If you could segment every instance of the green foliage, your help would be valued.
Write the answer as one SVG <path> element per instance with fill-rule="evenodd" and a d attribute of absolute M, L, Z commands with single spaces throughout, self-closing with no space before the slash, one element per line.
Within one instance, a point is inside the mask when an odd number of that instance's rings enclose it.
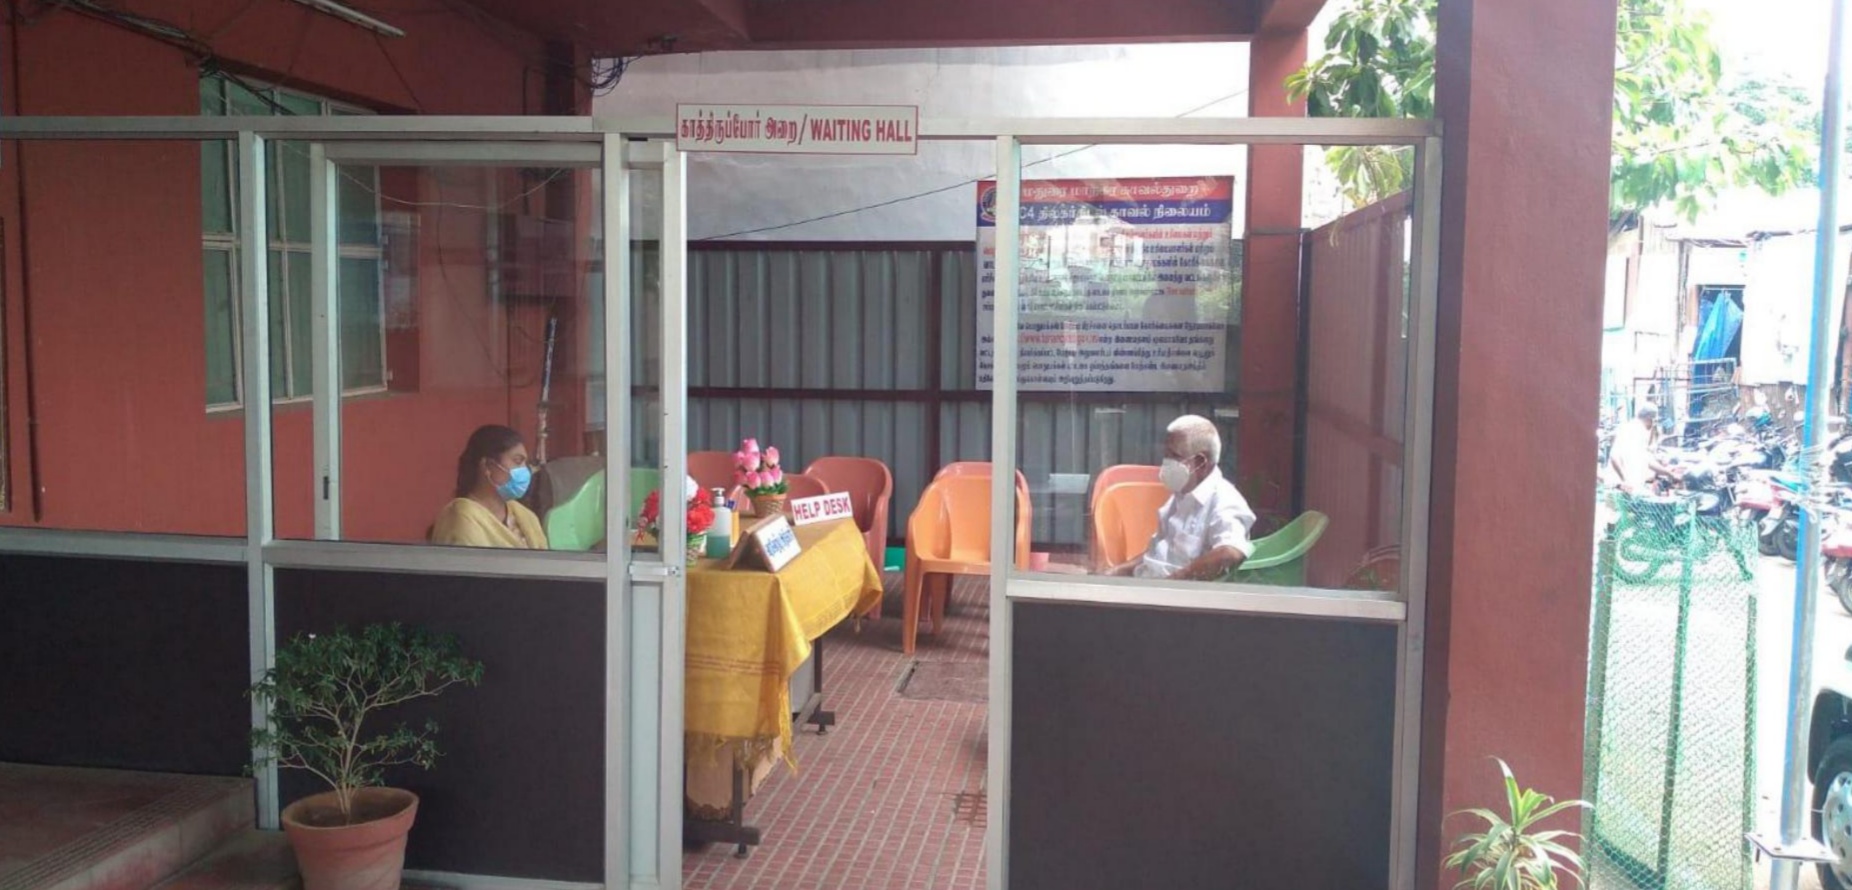
<path fill-rule="evenodd" d="M 266 754 L 258 763 L 305 770 L 326 781 L 335 792 L 344 818 L 350 818 L 354 790 L 379 784 L 385 768 L 410 763 L 429 770 L 440 753 L 433 739 L 438 729 L 433 720 L 416 730 L 403 724 L 370 735 L 363 731 L 368 718 L 382 710 L 414 699 L 435 696 L 454 684 L 479 685 L 484 667 L 462 656 L 456 638 L 393 624 L 366 626 L 358 635 L 341 628 L 331 634 L 296 636 L 276 653 L 275 665 L 249 690 L 252 697 L 270 708 L 271 726 L 253 732 L 253 746 Z"/>
<path fill-rule="evenodd" d="M 1611 211 L 1616 217 L 1666 203 L 1690 219 L 1712 204 L 1723 187 L 1751 186 L 1775 195 L 1809 180 L 1814 162 L 1811 137 L 1819 122 L 1807 91 L 1779 78 L 1733 76 L 1713 44 L 1708 16 L 1687 7 L 1684 0 L 1620 0 L 1617 27 L 1611 196 Z M 1290 94 L 1305 101 L 1312 117 L 1428 117 L 1433 115 L 1436 0 L 1353 0 L 1334 18 L 1323 53 L 1285 82 Z M 1412 173 L 1408 151 L 1350 147 L 1329 149 L 1328 158 L 1348 200 L 1360 207 L 1405 189 Z"/>
<path fill-rule="evenodd" d="M 1446 868 L 1459 870 L 1463 879 L 1455 886 L 1481 890 L 1556 890 L 1559 872 L 1566 869 L 1579 887 L 1582 883 L 1580 857 L 1561 842 L 1576 837 L 1576 833 L 1564 830 L 1535 830 L 1540 823 L 1559 813 L 1589 806 L 1580 799 L 1559 803 L 1531 789 L 1520 789 L 1507 763 L 1497 760 L 1504 779 L 1508 812 L 1502 815 L 1486 809 L 1471 809 L 1464 812 L 1486 822 L 1486 831 L 1462 836 L 1455 851 L 1445 861 Z"/>

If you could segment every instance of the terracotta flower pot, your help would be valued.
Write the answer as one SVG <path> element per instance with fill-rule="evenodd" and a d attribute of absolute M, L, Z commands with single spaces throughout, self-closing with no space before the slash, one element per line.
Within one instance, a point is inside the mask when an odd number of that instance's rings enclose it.
<path fill-rule="evenodd" d="M 305 890 L 397 890 L 400 885 L 407 836 L 416 816 L 418 797 L 409 791 L 391 788 L 366 788 L 357 790 L 352 804 L 354 823 L 345 824 L 333 790 L 296 801 L 282 811 L 281 821 L 295 853 Z"/>

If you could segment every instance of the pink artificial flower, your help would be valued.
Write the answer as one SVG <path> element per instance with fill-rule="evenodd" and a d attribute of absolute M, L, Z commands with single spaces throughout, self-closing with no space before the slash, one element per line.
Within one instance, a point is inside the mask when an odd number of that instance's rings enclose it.
<path fill-rule="evenodd" d="M 749 471 L 746 475 L 746 484 L 748 488 L 755 489 L 763 487 L 765 483 L 763 474 L 756 471 Z"/>
<path fill-rule="evenodd" d="M 747 472 L 743 469 L 737 469 L 735 475 L 735 482 L 736 486 L 744 486 L 747 482 Z"/>
<path fill-rule="evenodd" d="M 781 468 L 773 467 L 770 473 L 769 484 L 776 485 L 783 483 L 784 475 Z"/>
<path fill-rule="evenodd" d="M 759 453 L 760 449 L 756 439 L 752 438 L 747 438 L 744 442 L 743 450 L 750 455 L 755 455 Z"/>
<path fill-rule="evenodd" d="M 768 465 L 773 467 L 777 467 L 779 463 L 779 453 L 777 447 L 768 447 L 765 451 L 765 460 Z"/>
<path fill-rule="evenodd" d="M 732 456 L 736 467 L 742 470 L 750 468 L 745 451 L 739 451 Z"/>

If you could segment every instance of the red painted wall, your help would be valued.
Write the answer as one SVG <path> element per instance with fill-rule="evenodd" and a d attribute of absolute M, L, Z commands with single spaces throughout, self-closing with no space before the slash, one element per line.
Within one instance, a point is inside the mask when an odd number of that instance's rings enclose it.
<path fill-rule="evenodd" d="M 1440 0 L 1436 111 L 1444 124 L 1432 501 L 1421 777 L 1419 888 L 1453 887 L 1439 863 L 1463 822 L 1446 816 L 1464 807 L 1497 806 L 1503 799 L 1493 755 L 1509 761 L 1520 781 L 1560 800 L 1581 795 L 1594 502 L 1595 437 L 1607 221 L 1615 0 Z"/>
<path fill-rule="evenodd" d="M 199 147 L 195 143 L 40 142 L 5 146 L 0 159 L 0 223 L 5 232 L 5 346 L 11 501 L 0 524 L 199 534 L 243 533 L 243 415 L 206 412 Z M 456 454 L 469 431 L 483 422 L 510 422 L 532 435 L 544 309 L 536 305 L 492 306 L 485 288 L 486 223 L 482 212 L 423 208 L 417 214 L 414 326 L 389 334 L 395 392 L 350 400 L 345 411 L 345 520 L 350 538 L 416 540 L 450 493 Z M 138 14 L 167 20 L 209 40 L 228 70 L 386 112 L 513 114 L 544 111 L 544 45 L 510 28 L 496 32 L 418 0 L 374 2 L 369 9 L 409 31 L 405 39 L 382 39 L 284 0 L 150 0 L 123 4 Z M 2 102 L 7 115 L 188 115 L 198 113 L 199 67 L 177 47 L 77 13 L 54 9 L 26 24 L 0 25 L 14 64 Z M 310 418 L 306 404 L 275 408 L 276 511 L 280 535 L 307 535 L 312 513 Z M 491 195 L 464 170 L 386 174 L 384 193 L 411 202 L 506 203 L 533 186 L 509 174 Z M 583 378 L 556 376 L 553 455 L 571 454 L 581 441 Z M 556 369 L 583 366 L 576 313 L 566 312 Z M 527 212 L 542 213 L 543 193 L 516 202 Z"/>
<path fill-rule="evenodd" d="M 1259 512 L 1283 515 L 1290 509 L 1295 465 L 1295 390 L 1297 381 L 1301 211 L 1304 150 L 1296 146 L 1251 146 L 1248 150 L 1247 200 L 1240 352 L 1240 421 L 1236 432 L 1235 481 Z M 1284 88 L 1285 78 L 1306 63 L 1307 35 L 1301 31 L 1261 35 L 1250 43 L 1250 117 L 1303 117 L 1305 103 L 1291 101 Z"/>

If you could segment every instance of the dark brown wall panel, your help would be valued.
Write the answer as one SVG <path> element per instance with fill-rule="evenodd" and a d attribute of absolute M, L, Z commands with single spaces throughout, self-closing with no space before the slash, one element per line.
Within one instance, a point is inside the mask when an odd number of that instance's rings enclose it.
<path fill-rule="evenodd" d="M 393 621 L 458 635 L 466 654 L 485 663 L 484 683 L 477 688 L 455 687 L 436 698 L 408 704 L 386 719 L 419 726 L 428 717 L 440 722 L 438 744 L 443 753 L 434 771 L 400 770 L 387 780 L 422 796 L 407 855 L 408 868 L 591 882 L 602 878 L 605 613 L 602 583 L 296 571 L 277 571 L 277 626 L 280 641 L 298 634 Z M 283 801 L 320 790 L 312 776 L 284 773 Z"/>
<path fill-rule="evenodd" d="M 1021 603 L 1015 608 L 1010 850 L 1010 883 L 1013 890 L 1079 890 L 1127 887 L 1254 888 L 1378 888 L 1387 886 L 1396 639 L 1393 627 L 1308 619 L 1202 614 Z"/>
<path fill-rule="evenodd" d="M 238 776 L 245 768 L 248 743 L 246 576 L 244 567 L 0 555 L 0 761 Z"/>

